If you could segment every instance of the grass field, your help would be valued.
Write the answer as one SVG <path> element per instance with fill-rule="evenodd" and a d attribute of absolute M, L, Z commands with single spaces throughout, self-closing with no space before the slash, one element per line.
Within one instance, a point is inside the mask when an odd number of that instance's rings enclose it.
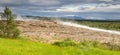
<path fill-rule="evenodd" d="M 78 21 L 78 23 L 92 27 L 95 27 L 104 29 L 113 30 L 120 31 L 120 22 L 118 20 L 117 22 L 113 21 L 108 21 L 110 22 L 106 21 Z"/>
<path fill-rule="evenodd" d="M 112 51 L 103 49 L 95 48 L 97 47 L 82 46 L 74 47 L 76 46 L 71 46 L 63 47 L 57 46 L 50 44 L 42 44 L 44 43 L 33 42 L 28 40 L 20 39 L 8 39 L 0 38 L 0 55 L 120 55 L 120 52 L 118 51 Z"/>

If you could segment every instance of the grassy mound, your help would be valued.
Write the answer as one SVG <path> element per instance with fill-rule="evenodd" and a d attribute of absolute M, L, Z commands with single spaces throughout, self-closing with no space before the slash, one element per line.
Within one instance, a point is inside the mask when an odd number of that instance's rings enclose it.
<path fill-rule="evenodd" d="M 103 50 L 99 48 L 93 47 L 83 46 L 79 46 L 79 48 L 74 46 L 70 46 L 62 47 L 54 45 L 48 44 L 39 43 L 26 40 L 20 39 L 6 39 L 0 38 L 0 55 L 120 55 L 120 52 L 118 51 Z"/>

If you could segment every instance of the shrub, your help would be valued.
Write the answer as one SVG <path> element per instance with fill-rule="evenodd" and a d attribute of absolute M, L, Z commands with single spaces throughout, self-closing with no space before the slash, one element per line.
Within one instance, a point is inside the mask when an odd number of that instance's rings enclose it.
<path fill-rule="evenodd" d="M 105 42 L 104 47 L 110 50 L 119 51 L 120 51 L 120 45 L 118 44 L 106 43 Z"/>
<path fill-rule="evenodd" d="M 69 39 L 67 39 L 65 40 L 60 42 L 56 42 L 52 44 L 58 46 L 63 47 L 72 46 L 76 46 L 76 43 Z"/>
<path fill-rule="evenodd" d="M 106 49 L 105 46 L 97 41 L 89 41 L 83 40 L 85 41 L 82 41 L 77 44 L 77 48 L 83 49 L 92 48 L 97 48 L 102 49 Z"/>
<path fill-rule="evenodd" d="M 95 41 L 88 41 L 84 40 L 84 41 L 79 42 L 79 45 L 87 46 L 90 47 L 88 46 L 97 47 L 101 44 L 99 42 Z"/>

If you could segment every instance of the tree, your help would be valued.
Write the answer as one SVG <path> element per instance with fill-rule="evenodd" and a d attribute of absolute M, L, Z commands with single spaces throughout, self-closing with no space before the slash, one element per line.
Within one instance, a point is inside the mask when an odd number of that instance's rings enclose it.
<path fill-rule="evenodd" d="M 13 15 L 11 11 L 8 7 L 5 7 L 4 12 L 2 16 L 2 18 L 0 22 L 1 22 L 0 25 L 0 35 L 1 37 L 14 38 L 18 37 L 20 35 L 20 31 L 17 27 L 17 25 L 14 19 Z"/>

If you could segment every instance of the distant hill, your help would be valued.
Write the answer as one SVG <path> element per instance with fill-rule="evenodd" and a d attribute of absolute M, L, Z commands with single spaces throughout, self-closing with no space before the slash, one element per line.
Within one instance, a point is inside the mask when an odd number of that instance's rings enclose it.
<path fill-rule="evenodd" d="M 69 16 L 57 17 L 48 17 L 36 16 L 23 16 L 23 17 L 35 19 L 42 20 L 56 20 L 57 18 L 57 20 L 70 21 L 95 21 L 102 22 L 100 21 L 107 22 L 120 22 L 120 20 L 113 20 L 109 19 L 105 20 L 104 18 L 104 20 L 100 19 L 89 19 L 78 16 Z"/>

